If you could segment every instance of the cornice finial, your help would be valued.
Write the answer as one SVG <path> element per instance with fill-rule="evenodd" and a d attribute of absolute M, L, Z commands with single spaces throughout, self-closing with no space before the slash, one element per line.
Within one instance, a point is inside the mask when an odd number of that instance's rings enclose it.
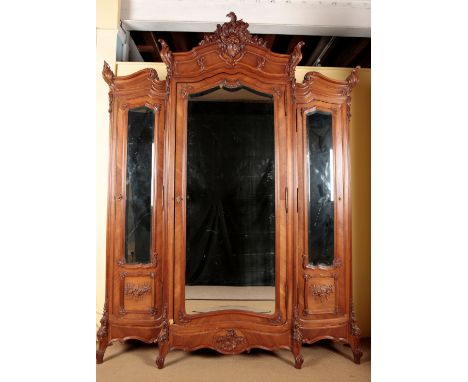
<path fill-rule="evenodd" d="M 237 21 L 237 17 L 235 13 L 231 11 L 232 12 L 230 12 L 225 16 L 228 17 L 232 20 L 229 21 L 235 23 Z"/>

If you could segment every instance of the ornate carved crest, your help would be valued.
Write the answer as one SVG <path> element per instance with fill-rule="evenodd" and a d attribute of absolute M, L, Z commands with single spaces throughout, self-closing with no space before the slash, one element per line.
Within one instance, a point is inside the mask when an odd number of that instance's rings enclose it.
<path fill-rule="evenodd" d="M 230 64 L 235 65 L 245 55 L 245 44 L 247 43 L 254 44 L 259 46 L 266 47 L 266 42 L 257 36 L 252 36 L 248 30 L 249 24 L 242 20 L 237 20 L 237 17 L 234 12 L 230 12 L 227 16 L 231 20 L 222 25 L 218 24 L 215 32 L 210 34 L 205 34 L 204 39 L 198 44 L 201 45 L 212 43 L 217 43 L 220 51 L 220 57 Z"/>
<path fill-rule="evenodd" d="M 227 329 L 227 334 L 222 336 L 215 336 L 213 341 L 215 348 L 225 352 L 231 352 L 235 350 L 239 345 L 247 344 L 247 339 L 243 336 L 237 334 L 235 329 Z"/>

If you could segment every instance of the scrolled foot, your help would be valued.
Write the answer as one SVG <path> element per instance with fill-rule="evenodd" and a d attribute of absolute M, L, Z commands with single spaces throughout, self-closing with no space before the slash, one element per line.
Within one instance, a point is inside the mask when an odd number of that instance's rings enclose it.
<path fill-rule="evenodd" d="M 100 350 L 97 350 L 96 353 L 96 364 L 101 364 L 103 363 L 104 351 Z"/>
<path fill-rule="evenodd" d="M 297 369 L 301 369 L 302 367 L 302 366 L 304 359 L 302 355 L 303 354 L 298 354 L 300 355 L 295 356 L 295 363 L 294 367 Z"/>
<path fill-rule="evenodd" d="M 354 350 L 353 351 L 354 363 L 359 364 L 360 364 L 361 356 L 362 358 L 363 353 L 360 349 L 356 349 Z"/>
<path fill-rule="evenodd" d="M 164 366 L 165 359 L 164 357 L 160 357 L 158 356 L 155 362 L 158 368 L 158 369 L 162 369 Z"/>

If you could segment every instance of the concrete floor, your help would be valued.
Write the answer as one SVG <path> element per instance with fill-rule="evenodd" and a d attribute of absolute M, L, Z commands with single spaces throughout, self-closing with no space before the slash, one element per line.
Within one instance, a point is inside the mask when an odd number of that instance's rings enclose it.
<path fill-rule="evenodd" d="M 371 380 L 371 344 L 370 339 L 363 339 L 361 343 L 363 354 L 360 366 L 352 363 L 352 353 L 349 347 L 329 341 L 321 341 L 313 345 L 303 345 L 302 350 L 304 361 L 302 369 L 298 370 L 293 367 L 293 358 L 291 352 L 284 350 L 273 352 L 254 349 L 248 354 L 229 356 L 222 355 L 209 349 L 203 349 L 190 353 L 176 350 L 171 352 L 167 355 L 164 369 L 158 370 L 154 363 L 158 350 L 156 345 L 149 345 L 135 341 L 129 341 L 125 344 L 115 343 L 106 350 L 103 364 L 96 366 L 96 382 L 141 382 L 145 381 L 164 382 L 217 382 L 221 381 L 264 382 L 293 382 L 297 381 L 318 382 L 343 382 L 348 381 L 363 382 Z"/>

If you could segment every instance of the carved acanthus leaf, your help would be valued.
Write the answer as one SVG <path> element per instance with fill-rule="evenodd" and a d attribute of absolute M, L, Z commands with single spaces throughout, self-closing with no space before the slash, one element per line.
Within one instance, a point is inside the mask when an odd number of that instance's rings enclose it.
<path fill-rule="evenodd" d="M 215 336 L 213 342 L 215 348 L 225 352 L 233 352 L 239 345 L 243 345 L 247 343 L 247 339 L 243 336 L 237 334 L 235 329 L 227 329 L 227 334 L 222 336 Z"/>
<path fill-rule="evenodd" d="M 252 36 L 248 30 L 249 24 L 241 20 L 237 20 L 237 17 L 234 12 L 230 12 L 227 16 L 231 20 L 222 25 L 218 24 L 215 32 L 205 35 L 199 45 L 203 45 L 211 43 L 215 43 L 218 45 L 220 57 L 231 65 L 235 65 L 245 54 L 245 43 L 266 47 L 266 42 L 257 36 Z"/>

